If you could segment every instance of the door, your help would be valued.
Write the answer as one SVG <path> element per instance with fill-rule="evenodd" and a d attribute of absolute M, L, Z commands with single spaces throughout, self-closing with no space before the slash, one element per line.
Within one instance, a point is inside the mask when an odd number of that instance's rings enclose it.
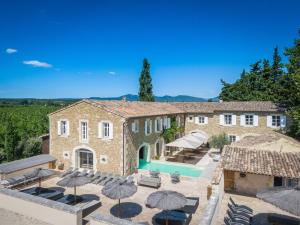
<path fill-rule="evenodd" d="M 224 170 L 224 190 L 226 191 L 230 191 L 234 189 L 234 171 L 232 171 Z"/>

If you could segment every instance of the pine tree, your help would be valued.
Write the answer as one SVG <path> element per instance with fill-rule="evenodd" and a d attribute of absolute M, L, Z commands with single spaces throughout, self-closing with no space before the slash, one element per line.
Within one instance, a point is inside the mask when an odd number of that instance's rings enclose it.
<path fill-rule="evenodd" d="M 4 150 L 6 158 L 7 161 L 11 161 L 14 160 L 19 157 L 16 153 L 15 150 L 18 144 L 19 139 L 18 136 L 16 127 L 15 127 L 12 119 L 10 118 L 12 117 L 8 117 L 6 121 L 6 131 L 4 137 Z"/>
<path fill-rule="evenodd" d="M 276 46 L 274 49 L 273 58 L 273 62 L 271 72 L 271 74 L 274 80 L 278 79 L 280 77 L 284 74 L 283 69 L 283 65 L 281 61 L 281 58 L 278 51 L 278 47 Z"/>
<path fill-rule="evenodd" d="M 152 88 L 152 79 L 150 73 L 150 64 L 149 64 L 147 59 L 145 58 L 143 61 L 143 67 L 139 80 L 140 85 L 139 90 L 139 100 L 142 101 L 154 101 L 154 98 Z"/>

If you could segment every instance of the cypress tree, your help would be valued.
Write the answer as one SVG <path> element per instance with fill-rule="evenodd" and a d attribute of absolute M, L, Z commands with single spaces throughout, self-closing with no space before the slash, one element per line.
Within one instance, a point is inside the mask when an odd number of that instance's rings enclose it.
<path fill-rule="evenodd" d="M 154 98 L 152 88 L 152 79 L 150 73 L 150 64 L 149 64 L 147 59 L 145 58 L 143 61 L 143 66 L 139 80 L 140 85 L 139 90 L 139 101 L 148 101 L 153 102 L 154 100 Z"/>
<path fill-rule="evenodd" d="M 274 80 L 275 80 L 282 76 L 283 74 L 283 65 L 281 61 L 281 58 L 278 51 L 278 47 L 276 46 L 274 49 L 273 58 L 273 62 L 271 72 L 271 74 Z"/>

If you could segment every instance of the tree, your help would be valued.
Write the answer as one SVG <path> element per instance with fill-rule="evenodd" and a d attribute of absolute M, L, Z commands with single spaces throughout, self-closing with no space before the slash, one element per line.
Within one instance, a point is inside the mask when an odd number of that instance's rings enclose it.
<path fill-rule="evenodd" d="M 222 133 L 218 135 L 214 135 L 210 138 L 209 142 L 209 146 L 214 148 L 222 150 L 224 146 L 230 144 L 230 142 L 228 136 L 224 133 Z"/>
<path fill-rule="evenodd" d="M 281 58 L 278 51 L 278 47 L 276 46 L 274 49 L 273 58 L 273 62 L 271 72 L 271 74 L 274 80 L 278 79 L 279 78 L 284 74 L 283 71 L 283 65 L 281 61 Z"/>
<path fill-rule="evenodd" d="M 14 125 L 12 120 L 10 116 L 9 116 L 6 121 L 6 131 L 4 135 L 4 147 L 5 157 L 7 161 L 11 161 L 14 160 L 20 156 L 16 154 L 15 150 L 17 146 L 19 140 L 16 128 Z"/>
<path fill-rule="evenodd" d="M 154 98 L 152 88 L 152 79 L 150 73 L 150 64 L 149 64 L 147 59 L 145 58 L 143 61 L 143 67 L 139 80 L 140 85 L 139 90 L 139 100 L 142 101 L 154 101 Z"/>

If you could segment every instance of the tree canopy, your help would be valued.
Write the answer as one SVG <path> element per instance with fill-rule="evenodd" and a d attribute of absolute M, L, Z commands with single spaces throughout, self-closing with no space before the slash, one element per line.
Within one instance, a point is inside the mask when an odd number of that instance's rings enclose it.
<path fill-rule="evenodd" d="M 223 86 L 219 98 L 225 101 L 249 101 L 253 100 L 262 101 L 272 101 L 286 108 L 288 114 L 292 119 L 292 126 L 287 130 L 289 134 L 299 139 L 300 139 L 300 39 L 296 39 L 293 46 L 285 50 L 285 56 L 287 57 L 288 63 L 284 65 L 283 63 L 277 47 L 274 48 L 272 64 L 266 59 L 258 61 L 251 65 L 248 72 L 244 70 L 242 72 L 239 79 L 235 82 L 231 84 L 221 80 Z M 300 29 L 299 34 L 300 36 Z"/>
<path fill-rule="evenodd" d="M 143 66 L 139 80 L 140 85 L 139 90 L 139 100 L 142 101 L 149 101 L 153 102 L 155 100 L 154 97 L 152 88 L 152 79 L 150 73 L 150 65 L 147 59 L 145 58 L 143 61 Z"/>

